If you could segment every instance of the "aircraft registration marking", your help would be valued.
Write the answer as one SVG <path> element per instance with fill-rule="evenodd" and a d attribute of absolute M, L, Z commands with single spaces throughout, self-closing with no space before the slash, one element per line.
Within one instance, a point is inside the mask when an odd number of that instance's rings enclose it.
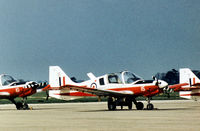
<path fill-rule="evenodd" d="M 141 91 L 145 91 L 145 89 L 143 85 L 141 88 Z"/>

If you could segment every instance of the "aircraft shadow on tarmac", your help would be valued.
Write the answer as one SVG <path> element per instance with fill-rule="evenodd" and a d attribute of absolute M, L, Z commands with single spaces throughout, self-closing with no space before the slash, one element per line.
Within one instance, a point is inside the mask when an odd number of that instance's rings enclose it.
<path fill-rule="evenodd" d="M 115 112 L 118 111 L 169 111 L 182 110 L 188 110 L 193 108 L 175 108 L 161 109 L 156 108 L 152 110 L 147 110 L 146 108 L 142 110 L 132 109 L 133 110 L 125 109 L 118 109 L 114 110 Z M 94 110 L 80 111 L 78 112 L 106 112 L 104 111 L 109 112 L 114 112 L 110 110 L 105 110 L 107 109 L 103 110 Z"/>
<path fill-rule="evenodd" d="M 126 109 L 122 109 L 110 110 L 104 109 L 94 110 L 90 109 L 92 110 L 89 109 L 85 110 L 75 110 L 73 109 L 75 108 L 68 108 L 64 109 L 66 108 L 51 107 L 47 108 L 43 107 L 36 107 L 31 110 L 19 110 L 8 108 L 0 108 L 0 111 L 31 111 L 38 110 L 36 111 L 40 110 L 44 111 L 46 110 L 50 111 L 48 110 L 63 110 L 70 111 L 68 110 L 74 110 L 74 113 L 75 112 L 111 112 L 116 111 L 114 112 L 119 111 L 117 112 L 122 111 L 168 111 L 183 110 L 187 110 L 191 109 L 189 110 L 196 108 L 196 105 L 195 107 L 179 108 L 169 108 L 163 109 L 155 108 L 152 110 L 147 110 L 145 107 L 143 110 L 131 109 L 133 110 Z"/>
<path fill-rule="evenodd" d="M 45 108 L 41 107 L 37 108 L 39 107 L 33 107 L 32 109 L 24 110 L 19 110 L 11 108 L 0 108 L 0 111 L 34 111 L 38 110 L 36 111 L 40 110 L 44 111 L 46 110 L 50 111 L 48 110 L 64 110 L 64 108 L 51 107 L 47 108 L 43 107 Z M 68 110 L 69 110 L 69 109 L 68 108 Z"/>

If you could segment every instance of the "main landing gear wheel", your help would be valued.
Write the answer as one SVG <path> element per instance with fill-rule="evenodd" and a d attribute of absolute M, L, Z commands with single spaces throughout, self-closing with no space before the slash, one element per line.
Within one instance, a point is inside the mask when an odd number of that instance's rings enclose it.
<path fill-rule="evenodd" d="M 132 108 L 132 101 L 130 99 L 126 99 L 126 102 L 128 106 L 128 109 L 131 110 Z"/>
<path fill-rule="evenodd" d="M 114 102 L 108 102 L 108 109 L 111 110 L 115 110 L 116 108 L 116 103 Z"/>
<path fill-rule="evenodd" d="M 116 102 L 112 100 L 114 99 L 110 98 L 108 100 L 108 110 L 115 110 L 116 108 Z"/>
<path fill-rule="evenodd" d="M 30 109 L 27 103 L 26 102 L 23 106 L 24 111 L 25 110 L 29 110 Z"/>
<path fill-rule="evenodd" d="M 14 105 L 15 103 L 15 105 L 18 111 L 19 110 L 28 110 L 33 108 L 30 108 L 26 102 L 26 100 L 23 100 L 23 102 L 17 102 L 13 99 L 9 99 Z"/>
<path fill-rule="evenodd" d="M 132 102 L 128 104 L 128 109 L 131 110 L 132 108 Z"/>
<path fill-rule="evenodd" d="M 136 109 L 139 110 L 143 110 L 144 106 L 145 105 L 141 102 L 138 102 L 134 105 L 136 105 Z"/>
<path fill-rule="evenodd" d="M 23 109 L 23 104 L 21 102 L 17 102 L 16 105 L 17 110 L 19 110 Z"/>
<path fill-rule="evenodd" d="M 153 104 L 149 103 L 148 105 L 147 103 L 147 110 L 153 110 L 154 108 Z"/>
<path fill-rule="evenodd" d="M 17 102 L 16 105 L 17 110 L 29 110 L 30 109 L 27 103 L 23 104 L 22 102 Z"/>

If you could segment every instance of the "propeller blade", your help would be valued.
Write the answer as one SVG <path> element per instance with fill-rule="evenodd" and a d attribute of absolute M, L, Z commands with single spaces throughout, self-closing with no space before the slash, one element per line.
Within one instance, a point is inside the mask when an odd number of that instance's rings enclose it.
<path fill-rule="evenodd" d="M 49 95 L 49 90 L 46 90 L 46 101 L 48 101 Z"/>

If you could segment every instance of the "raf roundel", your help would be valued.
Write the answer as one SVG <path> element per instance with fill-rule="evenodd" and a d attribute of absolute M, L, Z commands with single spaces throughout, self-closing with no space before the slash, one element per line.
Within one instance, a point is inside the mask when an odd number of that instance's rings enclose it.
<path fill-rule="evenodd" d="M 97 87 L 96 83 L 92 83 L 90 87 L 91 88 L 96 89 Z"/>

